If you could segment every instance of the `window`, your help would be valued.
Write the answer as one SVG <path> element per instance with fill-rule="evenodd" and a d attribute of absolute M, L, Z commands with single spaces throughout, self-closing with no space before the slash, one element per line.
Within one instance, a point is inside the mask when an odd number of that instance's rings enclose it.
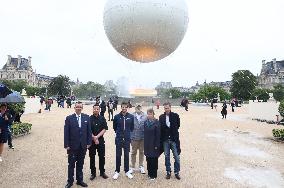
<path fill-rule="evenodd" d="M 19 78 L 21 79 L 21 74 L 19 74 Z"/>

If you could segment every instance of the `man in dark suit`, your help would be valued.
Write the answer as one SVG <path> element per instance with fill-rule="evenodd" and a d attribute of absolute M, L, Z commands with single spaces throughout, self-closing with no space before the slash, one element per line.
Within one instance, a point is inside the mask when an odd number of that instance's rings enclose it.
<path fill-rule="evenodd" d="M 74 107 L 75 113 L 66 117 L 64 129 L 64 147 L 67 151 L 68 157 L 68 179 L 65 188 L 69 188 L 73 185 L 74 179 L 74 169 L 76 163 L 76 175 L 77 185 L 84 187 L 89 186 L 83 182 L 83 168 L 86 151 L 90 146 L 92 141 L 92 135 L 89 117 L 88 115 L 81 113 L 83 106 L 82 102 L 77 102 Z"/>
<path fill-rule="evenodd" d="M 178 130 L 180 126 L 180 120 L 179 115 L 173 112 L 171 112 L 171 104 L 169 103 L 164 103 L 164 107 L 165 113 L 161 115 L 160 114 L 159 120 L 161 128 L 161 139 L 163 146 L 165 157 L 165 164 L 167 173 L 166 178 L 166 179 L 170 179 L 171 175 L 170 151 L 171 149 L 172 151 L 175 161 L 174 164 L 174 170 L 175 176 L 179 181 L 180 179 L 180 174 L 179 176 L 180 166 L 180 155 L 181 151 L 180 146 L 179 134 Z"/>

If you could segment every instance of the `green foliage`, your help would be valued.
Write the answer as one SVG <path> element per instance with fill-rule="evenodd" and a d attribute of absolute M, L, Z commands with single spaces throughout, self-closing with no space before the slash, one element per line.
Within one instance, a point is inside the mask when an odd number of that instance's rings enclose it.
<path fill-rule="evenodd" d="M 6 80 L 2 80 L 0 81 L 10 89 L 15 91 L 19 92 L 23 91 L 21 90 L 28 87 L 28 86 L 27 82 L 23 80 L 12 80 L 14 81 Z"/>
<path fill-rule="evenodd" d="M 257 88 L 253 90 L 251 98 L 254 99 L 256 98 L 254 97 L 258 97 L 258 100 L 261 100 L 266 101 L 270 98 L 269 93 L 272 92 L 268 89 Z"/>
<path fill-rule="evenodd" d="M 231 99 L 231 95 L 222 88 L 221 87 L 205 85 L 206 86 L 201 87 L 197 93 L 192 95 L 191 98 L 193 100 L 197 102 L 198 101 L 204 101 L 208 99 L 209 100 L 213 99 L 218 97 L 218 93 L 219 93 L 221 102 L 222 101 Z"/>
<path fill-rule="evenodd" d="M 173 100 L 174 99 L 182 97 L 182 94 L 178 89 L 172 88 L 168 90 L 167 89 L 167 94 L 168 96 L 172 96 Z"/>
<path fill-rule="evenodd" d="M 25 89 L 28 96 L 35 96 L 33 95 L 41 96 L 46 94 L 46 88 L 40 88 L 31 86 L 27 86 Z"/>
<path fill-rule="evenodd" d="M 61 75 L 60 75 L 56 77 L 55 77 L 48 86 L 48 94 L 51 95 L 62 95 L 66 96 L 70 95 L 71 91 L 71 88 L 70 81 L 69 77 Z"/>
<path fill-rule="evenodd" d="M 73 88 L 73 91 L 74 95 L 80 98 L 87 97 L 99 96 L 104 94 L 107 93 L 107 92 L 104 86 L 98 83 L 95 83 L 90 81 L 85 84 L 82 84 Z"/>
<path fill-rule="evenodd" d="M 23 103 L 12 103 L 8 104 L 8 106 L 9 108 L 14 110 L 16 113 L 20 113 L 24 110 L 25 104 Z"/>
<path fill-rule="evenodd" d="M 236 97 L 239 99 L 249 100 L 251 98 L 253 90 L 254 90 L 257 84 L 257 78 L 248 70 L 240 70 L 232 74 L 232 84 L 230 90 L 232 94 L 232 96 Z"/>
<path fill-rule="evenodd" d="M 13 138 L 14 137 L 16 137 L 22 135 L 28 134 L 30 132 L 32 125 L 33 124 L 27 123 L 14 123 L 11 128 Z"/>
<path fill-rule="evenodd" d="M 282 100 L 279 105 L 278 110 L 278 111 L 283 118 L 284 116 L 284 100 Z"/>
<path fill-rule="evenodd" d="M 276 101 L 282 101 L 284 98 L 284 86 L 282 84 L 278 84 L 274 86 L 273 95 L 273 96 Z"/>
<path fill-rule="evenodd" d="M 284 129 L 273 129 L 272 132 L 274 137 L 278 139 L 284 140 Z"/>

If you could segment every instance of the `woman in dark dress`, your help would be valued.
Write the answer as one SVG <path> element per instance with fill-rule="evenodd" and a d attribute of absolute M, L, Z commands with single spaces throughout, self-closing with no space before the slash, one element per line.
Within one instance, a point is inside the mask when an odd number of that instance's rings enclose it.
<path fill-rule="evenodd" d="M 154 116 L 154 111 L 153 109 L 149 109 L 148 111 L 147 109 L 147 119 L 144 124 L 144 154 L 146 157 L 147 165 L 148 175 L 151 180 L 153 180 L 157 177 L 158 163 L 158 158 L 160 154 L 160 127 L 159 122 Z"/>
<path fill-rule="evenodd" d="M 6 113 L 7 107 L 7 105 L 5 104 L 1 104 L 0 107 L 0 162 L 2 162 L 2 155 L 4 148 L 4 143 L 6 143 L 8 138 L 8 130 L 9 120 Z"/>

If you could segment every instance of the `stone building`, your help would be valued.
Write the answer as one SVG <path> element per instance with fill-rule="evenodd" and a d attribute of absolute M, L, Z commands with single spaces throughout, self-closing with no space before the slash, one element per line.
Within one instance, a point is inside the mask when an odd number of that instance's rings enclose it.
<path fill-rule="evenodd" d="M 8 55 L 8 58 L 6 63 L 0 71 L 0 80 L 11 80 L 9 81 L 16 80 L 23 80 L 27 82 L 29 86 L 40 87 L 47 87 L 53 78 L 53 77 L 48 76 L 39 74 L 36 74 L 35 70 L 34 72 L 31 63 L 31 57 L 26 58 L 22 58 L 19 54 L 17 58 L 13 58 L 12 56 Z"/>
<path fill-rule="evenodd" d="M 258 83 L 259 87 L 269 89 L 273 89 L 273 85 L 274 86 L 278 84 L 283 84 L 284 86 L 284 60 L 280 61 L 276 61 L 276 59 L 271 60 L 273 61 L 267 62 L 264 59 L 262 62 L 262 67 L 260 75 L 258 77 Z"/>

